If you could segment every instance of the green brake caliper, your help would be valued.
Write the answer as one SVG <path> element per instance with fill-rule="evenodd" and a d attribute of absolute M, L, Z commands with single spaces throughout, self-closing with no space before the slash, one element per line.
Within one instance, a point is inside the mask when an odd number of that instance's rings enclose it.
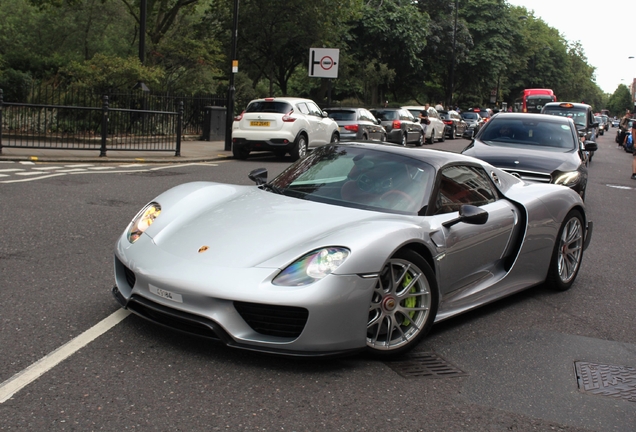
<path fill-rule="evenodd" d="M 403 301 L 403 306 L 407 308 L 415 308 L 417 300 L 416 297 L 409 297 Z M 404 277 L 402 286 L 405 288 L 412 282 L 413 278 L 408 272 Z M 411 322 L 406 317 L 402 323 L 403 326 L 408 326 Z M 416 289 L 414 285 L 408 293 L 416 293 Z M 415 315 L 415 311 L 408 312 L 410 319 Z"/>

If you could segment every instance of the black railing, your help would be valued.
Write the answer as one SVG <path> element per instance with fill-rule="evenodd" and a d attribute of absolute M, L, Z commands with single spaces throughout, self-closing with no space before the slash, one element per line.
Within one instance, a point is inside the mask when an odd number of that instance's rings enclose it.
<path fill-rule="evenodd" d="M 206 115 L 206 107 L 223 105 L 225 99 L 212 96 L 181 96 L 148 93 L 132 90 L 125 92 L 110 91 L 98 97 L 93 93 L 75 89 L 55 90 L 48 87 L 34 87 L 18 93 L 26 100 L 4 102 L 0 88 L 0 154 L 3 147 L 69 149 L 78 150 L 100 150 L 100 155 L 105 156 L 107 150 L 156 151 L 173 151 L 179 156 L 182 136 L 202 137 Z"/>

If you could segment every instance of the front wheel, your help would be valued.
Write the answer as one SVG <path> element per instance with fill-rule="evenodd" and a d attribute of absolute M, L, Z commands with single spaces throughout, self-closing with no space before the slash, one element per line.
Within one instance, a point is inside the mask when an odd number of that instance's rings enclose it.
<path fill-rule="evenodd" d="M 382 358 L 396 357 L 404 354 L 414 348 L 428 332 L 432 326 L 437 312 L 438 300 L 438 294 L 435 276 L 430 266 L 421 256 L 411 250 L 405 250 L 397 253 L 388 260 L 379 276 L 373 293 L 369 310 L 367 329 L 367 348 L 372 355 Z"/>
<path fill-rule="evenodd" d="M 563 222 L 556 239 L 546 282 L 550 288 L 560 291 L 564 291 L 569 289 L 573 283 L 578 273 L 583 256 L 584 234 L 585 234 L 582 214 L 577 210 L 572 210 L 567 215 Z"/>
<path fill-rule="evenodd" d="M 306 156 L 307 152 L 307 140 L 305 135 L 301 134 L 296 137 L 294 147 L 291 149 L 290 154 L 293 161 L 298 160 Z"/>
<path fill-rule="evenodd" d="M 441 142 L 445 142 L 446 136 L 444 131 L 441 135 L 441 136 L 438 141 Z"/>
<path fill-rule="evenodd" d="M 425 136 L 423 130 L 420 134 L 418 141 L 416 142 L 416 146 L 419 147 L 423 146 L 425 141 Z"/>
<path fill-rule="evenodd" d="M 430 138 L 425 141 L 429 144 L 433 144 L 435 139 L 435 132 L 434 128 L 431 132 L 431 134 Z"/>
<path fill-rule="evenodd" d="M 333 132 L 331 136 L 330 143 L 335 143 L 339 142 L 339 134 L 337 132 Z"/>

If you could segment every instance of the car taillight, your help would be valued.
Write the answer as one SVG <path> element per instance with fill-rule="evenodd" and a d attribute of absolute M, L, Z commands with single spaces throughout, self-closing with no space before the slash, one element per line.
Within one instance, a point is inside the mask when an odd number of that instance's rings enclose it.
<path fill-rule="evenodd" d="M 359 128 L 358 125 L 345 125 L 344 128 L 346 130 L 354 132 L 358 132 Z"/>
<path fill-rule="evenodd" d="M 297 119 L 291 116 L 293 112 L 293 110 L 291 110 L 291 111 L 287 113 L 282 117 L 282 121 L 285 122 L 293 122 Z"/>
<path fill-rule="evenodd" d="M 245 112 L 246 111 L 244 111 L 239 114 L 239 115 L 234 118 L 234 121 L 241 121 Z"/>
<path fill-rule="evenodd" d="M 401 121 L 399 120 L 394 120 L 392 123 L 392 129 L 401 129 Z"/>
<path fill-rule="evenodd" d="M 447 125 L 452 125 L 453 122 L 450 120 L 443 120 L 443 123 Z"/>

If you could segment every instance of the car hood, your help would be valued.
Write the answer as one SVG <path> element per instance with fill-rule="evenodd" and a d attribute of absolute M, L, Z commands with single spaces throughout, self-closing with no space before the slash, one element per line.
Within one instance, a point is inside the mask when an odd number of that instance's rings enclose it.
<path fill-rule="evenodd" d="M 556 170 L 565 171 L 577 170 L 579 164 L 575 161 L 579 157 L 573 152 L 565 152 L 545 150 L 528 149 L 519 147 L 508 147 L 487 145 L 479 141 L 475 141 L 473 146 L 463 153 L 478 158 L 487 162 L 496 167 L 503 169 L 512 169 L 551 173 Z"/>
<path fill-rule="evenodd" d="M 370 230 L 380 236 L 385 235 L 395 221 L 408 219 L 407 216 L 388 214 L 314 202 L 267 192 L 252 186 L 211 184 L 191 191 L 185 197 L 170 191 L 154 200 L 162 205 L 162 213 L 144 234 L 152 238 L 152 244 L 181 259 L 194 260 L 213 267 L 243 268 L 256 266 L 273 268 L 285 266 L 306 253 L 317 248 L 328 246 L 341 246 L 350 247 L 360 242 L 358 229 L 364 229 L 368 233 L 370 224 L 376 223 L 377 229 Z"/>

